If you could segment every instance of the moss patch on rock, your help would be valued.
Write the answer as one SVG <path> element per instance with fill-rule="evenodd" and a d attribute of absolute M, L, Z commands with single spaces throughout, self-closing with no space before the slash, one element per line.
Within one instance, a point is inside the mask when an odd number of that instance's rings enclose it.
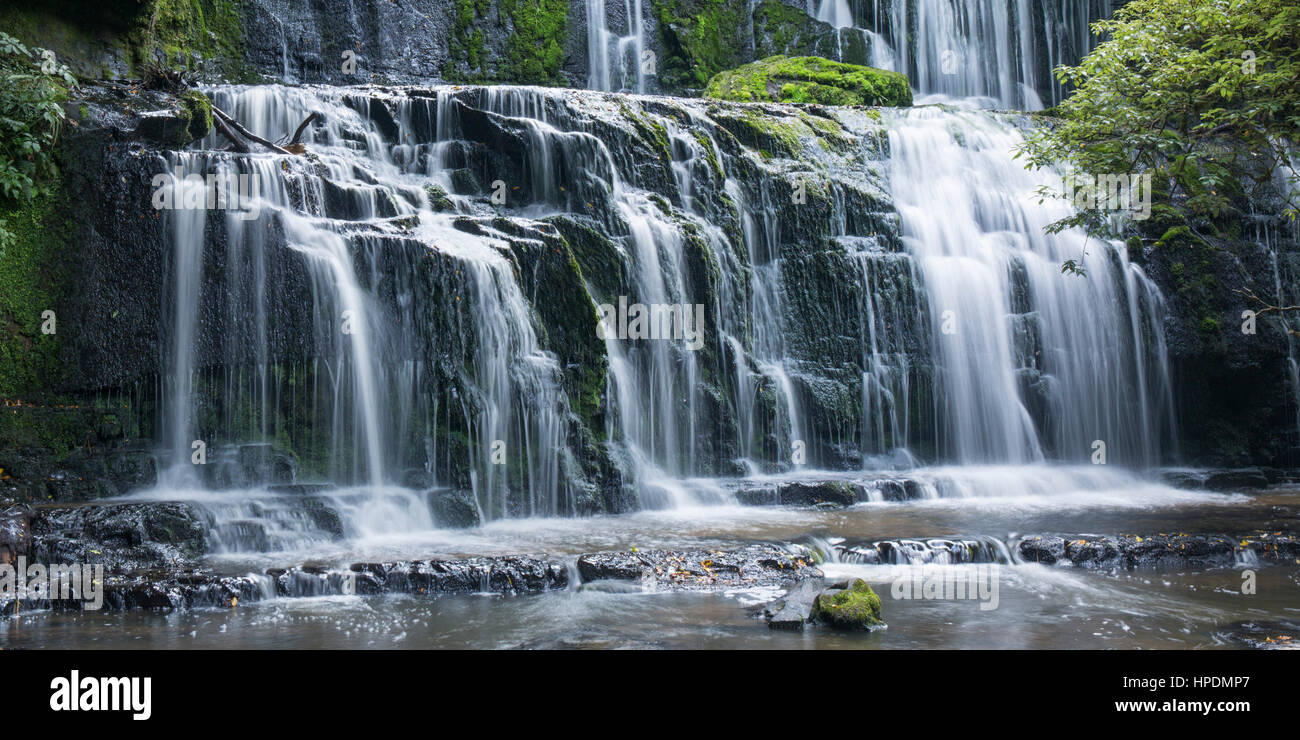
<path fill-rule="evenodd" d="M 854 579 L 846 589 L 821 594 L 814 600 L 810 619 L 837 629 L 854 630 L 866 630 L 883 625 L 881 601 L 868 584 L 860 579 Z"/>
<path fill-rule="evenodd" d="M 706 97 L 723 100 L 749 102 L 813 103 L 831 105 L 908 106 L 912 105 L 912 93 L 906 77 L 899 73 L 858 65 L 847 64 L 819 57 L 787 57 L 778 55 L 717 74 L 709 82 L 705 92 Z"/>
<path fill-rule="evenodd" d="M 63 266 L 59 258 L 65 242 L 67 230 L 58 218 L 59 188 L 56 182 L 49 191 L 22 203 L 7 202 L 0 206 L 0 218 L 14 238 L 0 253 L 0 397 L 21 396 L 48 387 L 59 374 L 57 322 L 64 317 L 45 313 L 54 310 L 58 302 L 57 287 L 60 283 Z"/>

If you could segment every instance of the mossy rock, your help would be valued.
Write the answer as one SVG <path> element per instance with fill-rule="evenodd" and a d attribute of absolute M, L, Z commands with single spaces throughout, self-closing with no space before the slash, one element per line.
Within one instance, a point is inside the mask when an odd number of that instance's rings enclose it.
<path fill-rule="evenodd" d="M 855 578 L 846 589 L 824 592 L 814 600 L 810 620 L 838 629 L 849 630 L 869 630 L 883 625 L 881 600 L 865 581 Z"/>
<path fill-rule="evenodd" d="M 438 212 L 451 211 L 455 211 L 455 205 L 443 188 L 436 184 L 427 186 L 426 191 L 430 205 L 433 210 Z"/>
<path fill-rule="evenodd" d="M 831 105 L 911 106 L 912 94 L 906 75 L 865 66 L 842 63 L 819 57 L 795 57 L 775 56 L 717 74 L 709 81 L 705 94 L 708 98 L 744 102 L 813 103 Z"/>

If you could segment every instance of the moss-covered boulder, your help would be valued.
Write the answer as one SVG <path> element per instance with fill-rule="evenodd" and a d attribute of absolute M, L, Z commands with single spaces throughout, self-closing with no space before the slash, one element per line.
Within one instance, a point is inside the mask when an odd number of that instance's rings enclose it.
<path fill-rule="evenodd" d="M 845 589 L 828 591 L 820 595 L 814 600 L 810 620 L 838 629 L 851 630 L 869 630 L 883 625 L 881 600 L 865 581 L 856 578 Z"/>
<path fill-rule="evenodd" d="M 775 56 L 717 74 L 708 83 L 705 96 L 716 99 L 745 102 L 786 102 L 837 105 L 911 106 L 912 94 L 906 75 L 865 66 L 842 63 L 819 57 L 795 57 Z"/>

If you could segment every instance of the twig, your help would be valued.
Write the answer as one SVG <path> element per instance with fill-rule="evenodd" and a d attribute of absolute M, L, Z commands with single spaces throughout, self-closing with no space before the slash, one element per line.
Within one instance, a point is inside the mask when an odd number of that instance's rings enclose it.
<path fill-rule="evenodd" d="M 1272 312 L 1281 314 L 1291 312 L 1300 311 L 1300 305 L 1282 306 L 1278 306 L 1270 304 L 1258 296 L 1253 290 L 1246 288 L 1239 288 L 1234 291 L 1263 307 L 1254 312 L 1256 316 Z M 1289 335 L 1300 336 L 1300 332 L 1285 326 L 1285 321 L 1283 326 Z"/>

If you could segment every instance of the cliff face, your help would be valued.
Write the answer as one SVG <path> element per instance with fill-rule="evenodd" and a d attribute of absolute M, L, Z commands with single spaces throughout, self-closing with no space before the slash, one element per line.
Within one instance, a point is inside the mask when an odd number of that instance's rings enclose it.
<path fill-rule="evenodd" d="M 0 10 L 0 24 L 27 42 L 52 49 L 88 78 L 138 77 L 145 66 L 157 61 L 186 67 L 205 81 L 353 84 L 488 83 L 532 84 L 673 94 L 702 90 L 715 73 L 770 56 L 821 56 L 853 64 L 891 65 L 908 75 L 923 93 L 990 96 L 1015 109 L 1060 99 L 1050 73 L 1057 64 L 1074 61 L 1090 47 L 1087 22 L 1108 14 L 1118 1 L 1090 0 L 1065 10 L 1038 0 L 977 0 L 961 22 L 934 0 L 884 0 L 872 3 L 855 0 L 641 0 L 629 4 L 619 0 L 406 0 L 391 2 L 259 0 L 117 0 L 55 0 L 37 7 Z M 942 49 L 924 40 L 950 38 Z"/>

